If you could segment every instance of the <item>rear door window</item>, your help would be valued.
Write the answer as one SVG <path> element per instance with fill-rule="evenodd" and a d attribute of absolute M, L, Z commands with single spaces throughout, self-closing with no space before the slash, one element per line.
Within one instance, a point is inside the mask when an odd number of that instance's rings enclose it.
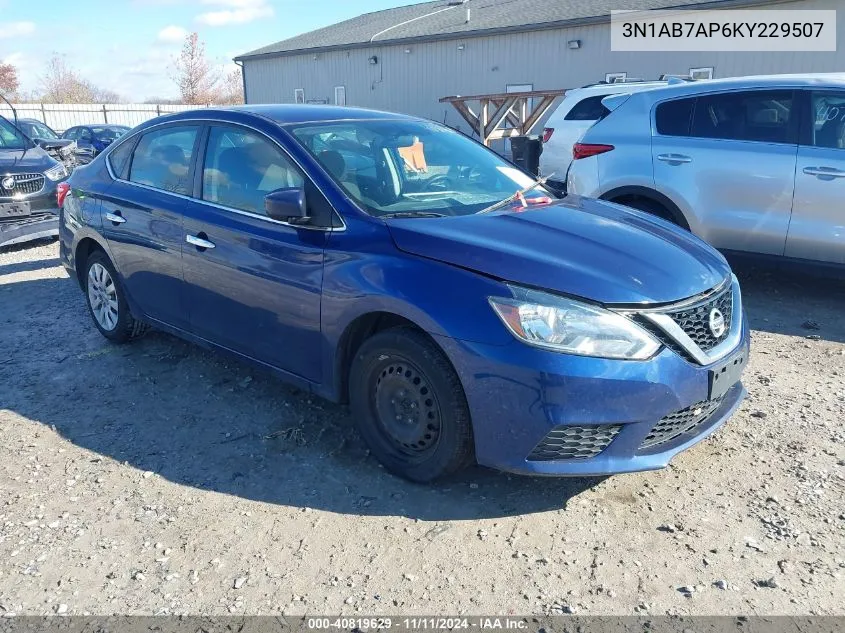
<path fill-rule="evenodd" d="M 216 203 L 231 208 L 266 216 L 264 197 L 269 193 L 278 189 L 303 187 L 304 179 L 300 172 L 275 144 L 258 134 L 240 128 L 222 127 L 211 127 L 206 151 L 203 172 L 203 200 Z"/>
<path fill-rule="evenodd" d="M 686 98 L 661 103 L 657 106 L 655 115 L 656 123 L 656 127 L 658 134 L 669 136 L 689 136 L 690 132 L 690 125 L 695 104 L 695 98 Z"/>
<path fill-rule="evenodd" d="M 142 136 L 134 152 L 131 164 L 129 180 L 135 182 L 178 194 L 187 195 L 191 194 L 190 168 L 193 158 L 194 148 L 199 128 L 194 126 L 175 126 L 152 131 Z"/>
<path fill-rule="evenodd" d="M 796 143 L 796 137 L 792 114 L 794 98 L 792 90 L 761 90 L 759 91 L 741 91 L 702 96 L 697 99 L 692 126 L 692 136 L 703 138 L 780 143 Z"/>
<path fill-rule="evenodd" d="M 580 121 L 598 121 L 611 112 L 600 102 L 608 95 L 604 94 L 585 98 L 576 104 L 567 114 L 564 120 L 571 121 L 575 120 Z"/>

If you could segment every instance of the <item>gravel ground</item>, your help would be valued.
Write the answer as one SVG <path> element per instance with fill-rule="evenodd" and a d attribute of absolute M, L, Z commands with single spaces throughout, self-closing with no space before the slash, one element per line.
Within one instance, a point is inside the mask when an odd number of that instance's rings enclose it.
<path fill-rule="evenodd" d="M 292 389 L 248 366 L 155 332 L 128 346 L 109 345 L 90 324 L 81 293 L 58 264 L 56 243 L 0 252 L 0 614 L 268 614 L 272 613 L 419 614 L 665 614 L 845 614 L 845 285 L 834 281 L 739 269 L 754 331 L 752 360 L 744 378 L 750 394 L 737 415 L 715 436 L 676 458 L 668 470 L 602 479 L 538 479 L 510 476 L 476 467 L 437 487 L 419 487 L 387 475 L 368 454 L 353 430 L 347 410 Z"/>

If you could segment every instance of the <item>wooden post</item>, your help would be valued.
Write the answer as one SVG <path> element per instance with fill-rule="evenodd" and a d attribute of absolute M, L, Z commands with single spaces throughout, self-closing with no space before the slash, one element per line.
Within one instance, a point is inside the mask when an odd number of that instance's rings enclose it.
<path fill-rule="evenodd" d="M 481 99 L 481 113 L 478 132 L 482 143 L 486 146 L 488 146 L 488 138 L 487 131 L 489 120 L 489 99 Z"/>
<path fill-rule="evenodd" d="M 560 97 L 566 93 L 565 88 L 556 90 L 534 91 L 515 93 L 504 93 L 469 96 L 455 96 L 440 98 L 440 103 L 450 103 L 477 134 L 481 142 L 489 147 L 491 141 L 530 134 Z M 478 117 L 469 107 L 469 101 L 477 101 L 481 105 Z M 492 103 L 494 110 L 489 109 Z"/>
<path fill-rule="evenodd" d="M 105 102 L 103 105 L 102 103 L 102 107 L 104 118 L 104 123 L 108 124 L 107 109 Z"/>

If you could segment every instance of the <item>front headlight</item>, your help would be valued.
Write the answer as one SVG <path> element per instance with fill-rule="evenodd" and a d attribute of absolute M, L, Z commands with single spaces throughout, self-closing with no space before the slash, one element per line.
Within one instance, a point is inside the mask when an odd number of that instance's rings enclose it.
<path fill-rule="evenodd" d="M 52 181 L 57 181 L 68 176 L 68 173 L 66 168 L 63 164 L 59 164 L 43 172 Z"/>
<path fill-rule="evenodd" d="M 490 297 L 489 302 L 508 329 L 519 339 L 532 345 L 571 354 L 613 359 L 644 360 L 654 355 L 662 346 L 649 333 L 624 316 L 593 305 L 539 291 L 509 285 L 513 298 Z"/>

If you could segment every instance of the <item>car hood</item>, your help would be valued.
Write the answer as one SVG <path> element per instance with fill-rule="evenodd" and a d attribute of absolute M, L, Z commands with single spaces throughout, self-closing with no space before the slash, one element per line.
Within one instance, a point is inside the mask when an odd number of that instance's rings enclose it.
<path fill-rule="evenodd" d="M 39 147 L 23 150 L 14 150 L 0 149 L 0 173 L 42 172 L 56 165 L 56 161 L 47 154 L 44 150 Z"/>
<path fill-rule="evenodd" d="M 717 251 L 688 232 L 646 214 L 614 204 L 575 196 L 570 196 L 552 205 L 519 212 L 509 211 L 444 219 L 391 219 L 386 221 L 396 246 L 402 251 L 454 265 L 508 281 L 581 297 L 607 304 L 669 303 L 690 297 L 716 286 L 730 275 L 730 267 Z"/>

